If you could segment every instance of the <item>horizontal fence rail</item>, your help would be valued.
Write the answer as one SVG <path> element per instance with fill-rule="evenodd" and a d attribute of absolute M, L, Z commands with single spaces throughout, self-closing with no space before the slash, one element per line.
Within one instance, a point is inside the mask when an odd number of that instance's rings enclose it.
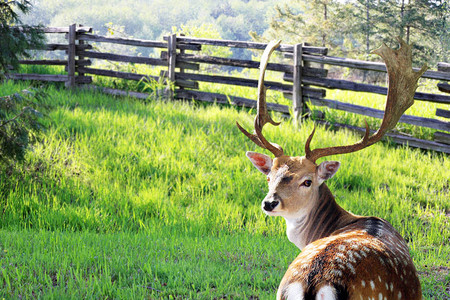
<path fill-rule="evenodd" d="M 22 65 L 36 65 L 65 66 L 66 74 L 55 75 L 45 74 L 23 74 L 11 73 L 7 75 L 10 79 L 64 82 L 69 89 L 79 85 L 114 95 L 147 98 L 150 94 L 93 86 L 91 75 L 109 77 L 135 81 L 152 80 L 174 84 L 175 88 L 173 92 L 169 88 L 162 92 L 171 99 L 183 99 L 256 108 L 256 100 L 199 90 L 202 83 L 207 83 L 256 88 L 258 83 L 257 78 L 245 78 L 241 73 L 230 75 L 224 71 L 213 73 L 205 71 L 210 67 L 218 68 L 225 67 L 245 69 L 259 69 L 259 61 L 207 55 L 202 52 L 203 46 L 249 49 L 253 51 L 266 49 L 266 43 L 198 38 L 172 35 L 164 37 L 162 41 L 103 36 L 92 33 L 92 28 L 74 24 L 68 27 L 60 27 L 44 28 L 46 34 L 64 34 L 67 44 L 49 44 L 41 51 L 64 51 L 67 59 L 50 59 L 20 60 Z M 265 81 L 266 88 L 282 94 L 293 102 L 291 106 L 268 102 L 268 110 L 279 112 L 284 115 L 299 118 L 309 113 L 308 104 L 380 119 L 383 117 L 384 111 L 326 98 L 326 89 L 336 89 L 387 95 L 387 87 L 347 80 L 331 78 L 325 66 L 330 66 L 386 73 L 386 66 L 382 63 L 327 56 L 328 49 L 304 44 L 289 45 L 282 44 L 275 50 L 281 54 L 283 62 L 269 63 L 266 70 L 281 73 L 281 81 Z M 420 148 L 450 153 L 450 110 L 438 108 L 436 112 L 436 118 L 428 118 L 406 115 L 402 116 L 399 122 L 437 130 L 429 140 L 418 139 L 390 131 L 386 136 L 394 142 Z M 416 100 L 450 105 L 450 64 L 443 62 L 438 64 L 437 71 L 428 71 L 421 77 L 441 82 L 436 83 L 436 93 L 417 92 L 414 96 Z M 161 52 L 158 58 L 119 53 L 101 52 L 95 45 L 112 44 L 153 49 Z M 108 69 L 104 64 L 99 67 L 92 61 L 106 61 L 124 64 L 136 65 L 140 64 L 152 66 L 160 70 L 159 76 Z M 333 124 L 334 128 L 345 128 L 364 134 L 365 129 L 349 125 Z M 325 121 L 315 120 L 320 123 Z"/>

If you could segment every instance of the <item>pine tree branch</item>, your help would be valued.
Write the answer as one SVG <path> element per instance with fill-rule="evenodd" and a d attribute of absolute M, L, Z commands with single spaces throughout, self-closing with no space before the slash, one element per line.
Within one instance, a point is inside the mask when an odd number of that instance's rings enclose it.
<path fill-rule="evenodd" d="M 28 107 L 24 107 L 20 113 L 11 119 L 4 121 L 0 124 L 0 127 L 3 127 L 7 125 L 7 124 L 12 122 L 16 120 L 22 116 L 26 111 L 26 110 L 30 108 L 27 106 Z"/>

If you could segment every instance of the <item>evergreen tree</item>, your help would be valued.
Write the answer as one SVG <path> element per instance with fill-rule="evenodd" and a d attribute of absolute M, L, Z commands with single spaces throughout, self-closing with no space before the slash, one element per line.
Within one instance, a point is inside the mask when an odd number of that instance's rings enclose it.
<path fill-rule="evenodd" d="M 0 0 L 0 75 L 4 74 L 10 68 L 16 69 L 18 66 L 19 57 L 28 57 L 29 55 L 28 49 L 37 49 L 43 47 L 44 38 L 44 34 L 41 27 L 37 26 L 29 26 L 21 23 L 19 16 L 19 12 L 26 14 L 31 10 L 31 4 L 29 0 Z"/>
<path fill-rule="evenodd" d="M 41 114 L 37 109 L 43 107 L 42 102 L 44 95 L 43 91 L 35 90 L 27 90 L 8 96 L 0 97 L 0 167 L 9 166 L 13 166 L 16 161 L 22 161 L 26 150 L 30 143 L 34 141 L 35 134 L 42 128 L 41 118 Z M 0 75 L 4 75 L 10 67 L 17 68 L 20 56 L 28 56 L 27 49 L 41 47 L 43 43 L 43 31 L 39 28 L 35 28 L 21 24 L 18 13 L 13 9 L 17 9 L 23 13 L 28 12 L 31 6 L 29 1 L 24 0 L 20 1 L 4 0 L 0 0 Z"/>
<path fill-rule="evenodd" d="M 314 0 L 310 1 L 304 0 L 291 1 L 290 5 L 278 6 L 275 7 L 275 13 L 270 22 L 270 28 L 262 37 L 253 32 L 249 33 L 254 40 L 266 40 L 280 38 L 286 43 L 301 43 L 303 42 L 318 46 L 328 47 L 331 51 L 335 51 L 341 40 L 342 34 L 340 29 L 339 20 L 336 18 L 337 14 L 337 2 L 333 0 Z"/>
<path fill-rule="evenodd" d="M 429 51 L 428 57 L 434 57 L 437 62 L 448 62 L 450 58 L 449 56 L 450 46 L 450 2 L 447 0 L 419 0 L 424 3 L 421 5 L 427 10 L 425 25 L 423 29 L 424 34 L 422 35 L 429 46 Z"/>
<path fill-rule="evenodd" d="M 449 17 L 450 12 L 448 0 L 349 0 L 345 2 L 332 0 L 293 0 L 283 7 L 277 7 L 269 28 L 262 37 L 253 33 L 252 37 L 257 40 L 279 38 L 288 43 L 307 42 L 317 46 L 326 46 L 333 55 L 345 55 L 349 53 L 354 57 L 365 59 L 370 59 L 369 52 L 383 42 L 393 45 L 396 36 L 400 36 L 406 41 L 414 46 L 416 63 L 428 62 L 429 66 L 441 61 L 447 61 L 450 44 Z"/>

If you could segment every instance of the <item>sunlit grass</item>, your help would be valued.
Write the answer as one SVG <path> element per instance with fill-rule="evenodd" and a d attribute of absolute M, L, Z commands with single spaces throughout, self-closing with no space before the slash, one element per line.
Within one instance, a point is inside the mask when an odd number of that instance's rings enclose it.
<path fill-rule="evenodd" d="M 0 204 L 3 209 L 0 218 L 1 251 L 0 297 L 59 297 L 128 298 L 132 297 L 209 299 L 224 297 L 273 299 L 278 284 L 287 266 L 298 252 L 285 236 L 285 222 L 278 218 L 267 218 L 260 210 L 260 202 L 266 191 L 266 180 L 244 156 L 246 150 L 262 151 L 240 134 L 235 125 L 236 120 L 251 129 L 254 116 L 246 111 L 212 105 L 207 107 L 179 102 L 150 101 L 146 102 L 114 97 L 87 91 L 65 91 L 50 87 L 48 91 L 52 108 L 48 122 L 49 127 L 42 139 L 28 154 L 28 161 L 10 176 L 0 173 Z M 450 281 L 450 276 L 436 272 L 437 268 L 450 267 L 450 210 L 449 193 L 450 161 L 446 155 L 380 143 L 358 153 L 334 157 L 343 163 L 338 173 L 328 184 L 342 206 L 356 214 L 377 216 L 387 219 L 408 241 L 414 261 L 420 272 L 426 298 L 445 299 L 444 288 Z M 288 155 L 303 155 L 305 141 L 314 125 L 307 121 L 300 130 L 289 120 L 280 126 L 266 129 L 268 139 L 281 144 Z M 319 126 L 312 147 L 318 147 L 355 142 L 359 137 L 345 131 L 331 132 Z M 22 89 L 27 85 L 6 83 L 0 87 L 1 95 Z"/>

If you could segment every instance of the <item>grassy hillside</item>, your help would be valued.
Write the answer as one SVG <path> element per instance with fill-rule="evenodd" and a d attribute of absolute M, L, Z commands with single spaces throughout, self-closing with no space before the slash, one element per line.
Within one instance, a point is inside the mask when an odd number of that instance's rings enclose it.
<path fill-rule="evenodd" d="M 299 252 L 286 238 L 284 221 L 278 218 L 266 218 L 259 208 L 266 191 L 266 180 L 244 156 L 246 150 L 260 151 L 235 128 L 236 119 L 250 128 L 254 115 L 231 108 L 156 101 L 143 102 L 84 91 L 71 92 L 50 87 L 48 127 L 40 142 L 28 154 L 28 161 L 15 171 L 1 172 L 0 177 L 0 287 L 0 297 L 11 298 L 25 297 L 195 299 L 231 298 L 242 299 L 273 299 L 279 282 L 289 264 Z M 414 261 L 419 271 L 426 299 L 444 299 L 450 297 L 450 209 L 449 194 L 450 160 L 448 156 L 409 148 L 377 144 L 363 151 L 333 158 L 341 161 L 342 165 L 336 176 L 327 183 L 343 207 L 357 214 L 378 216 L 387 219 L 408 241 Z M 301 155 L 312 124 L 307 122 L 299 131 L 291 122 L 285 122 L 278 128 L 267 128 L 268 138 L 283 145 L 287 154 Z M 319 127 L 312 147 L 354 142 L 358 138 L 346 132 L 329 132 Z M 4 83 L 0 88 L 1 96 L 26 87 L 19 84 Z"/>

